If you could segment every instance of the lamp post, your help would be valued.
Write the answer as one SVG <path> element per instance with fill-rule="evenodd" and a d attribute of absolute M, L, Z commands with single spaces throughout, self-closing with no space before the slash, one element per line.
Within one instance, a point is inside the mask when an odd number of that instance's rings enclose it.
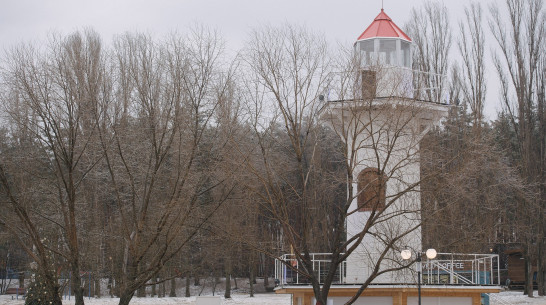
<path fill-rule="evenodd" d="M 421 252 L 420 250 L 417 254 L 416 262 L 418 263 L 418 305 L 421 305 L 421 275 L 422 267 Z M 412 255 L 411 250 L 406 249 L 401 251 L 401 257 L 405 260 L 410 260 Z M 428 249 L 425 253 L 427 258 L 429 259 L 433 259 L 437 256 L 437 251 L 434 249 Z"/>

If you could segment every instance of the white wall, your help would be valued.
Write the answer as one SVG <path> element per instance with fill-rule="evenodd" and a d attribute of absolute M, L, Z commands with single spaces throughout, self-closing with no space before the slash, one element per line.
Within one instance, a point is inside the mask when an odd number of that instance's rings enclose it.
<path fill-rule="evenodd" d="M 348 139 L 348 147 L 358 147 L 354 175 L 355 181 L 360 172 L 367 168 L 381 168 L 388 178 L 386 185 L 387 201 L 397 198 L 395 202 L 383 212 L 378 224 L 374 225 L 371 231 L 381 236 L 380 239 L 368 233 L 347 260 L 346 283 L 362 283 L 367 280 L 374 267 L 378 257 L 384 250 L 388 242 L 400 236 L 406 235 L 395 243 L 399 249 L 411 249 L 413 253 L 421 250 L 421 231 L 420 227 L 408 234 L 404 234 L 411 228 L 415 228 L 420 222 L 420 194 L 418 186 L 407 192 L 408 188 L 415 185 L 420 179 L 419 143 L 423 135 L 447 113 L 445 108 L 409 101 L 393 99 L 385 102 L 380 100 L 364 105 L 361 112 L 347 112 L 343 115 L 355 116 L 355 119 L 346 118 L 349 125 L 343 128 L 358 129 L 359 135 L 354 139 Z M 347 238 L 354 236 L 361 232 L 370 216 L 370 212 L 357 211 L 348 216 L 346 223 Z M 415 281 L 410 272 L 403 272 L 399 274 L 385 274 L 375 279 L 373 283 L 406 283 Z M 381 265 L 380 270 L 398 267 L 403 263 L 398 251 L 390 251 Z M 351 204 L 350 211 L 355 211 L 358 205 L 356 197 Z M 356 195 L 358 188 L 356 181 L 353 186 Z"/>
<path fill-rule="evenodd" d="M 386 184 L 387 202 L 404 192 L 408 187 L 419 181 L 420 177 L 418 145 L 420 138 L 417 131 L 419 120 L 403 110 L 392 108 L 384 108 L 373 113 L 371 127 L 365 128 L 356 140 L 360 148 L 357 152 L 357 166 L 355 172 L 355 179 L 362 170 L 369 167 L 376 168 L 380 165 L 389 179 Z M 366 281 L 374 268 L 379 256 L 386 247 L 385 243 L 406 233 L 410 228 L 414 228 L 420 223 L 420 194 L 417 187 L 399 197 L 395 202 L 382 213 L 382 220 L 372 227 L 371 231 L 382 236 L 378 238 L 368 233 L 358 247 L 347 260 L 347 271 L 346 282 L 351 283 L 362 283 Z M 354 213 L 347 218 L 347 232 L 348 238 L 357 234 L 363 229 L 369 217 L 371 212 L 358 212 Z M 416 251 L 420 251 L 421 245 L 421 232 L 419 227 L 397 242 L 397 246 L 401 248 L 410 247 Z M 380 270 L 400 266 L 401 258 L 398 252 L 391 251 L 381 265 Z M 411 282 L 411 280 L 392 274 L 384 274 L 374 280 L 374 283 L 384 283 Z M 353 211 L 357 209 L 358 203 L 355 197 L 349 210 Z M 357 183 L 353 183 L 354 191 L 358 191 Z M 360 121 L 363 125 L 367 123 Z M 397 137 L 392 136 L 396 133 Z"/>
<path fill-rule="evenodd" d="M 422 297 L 422 305 L 472 305 L 472 297 Z M 353 304 L 358 305 L 393 305 L 393 297 L 361 297 Z M 327 305 L 342 305 L 346 303 L 350 298 L 348 297 L 332 297 L 327 299 Z M 418 305 L 418 297 L 408 297 L 408 305 Z M 312 303 L 310 304 L 315 304 L 316 302 L 315 298 L 312 298 Z"/>
<path fill-rule="evenodd" d="M 392 305 L 393 301 L 392 297 L 361 297 L 352 304 L 359 305 Z M 327 305 L 342 305 L 346 303 L 350 298 L 351 297 L 332 297 L 327 299 Z M 312 304 L 315 304 L 315 298 L 312 299 Z"/>
<path fill-rule="evenodd" d="M 422 297 L 421 302 L 422 300 L 422 305 L 472 305 L 472 297 Z M 407 305 L 418 305 L 418 297 L 408 297 Z"/>

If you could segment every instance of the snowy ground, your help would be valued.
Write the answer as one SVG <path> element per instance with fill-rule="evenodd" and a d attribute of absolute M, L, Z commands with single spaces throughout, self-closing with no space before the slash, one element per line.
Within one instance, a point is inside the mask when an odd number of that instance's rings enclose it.
<path fill-rule="evenodd" d="M 495 295 L 491 300 L 491 305 L 517 304 L 540 305 L 546 305 L 546 297 L 543 296 L 541 297 L 538 296 L 537 291 L 534 291 L 534 297 L 530 298 L 525 295 L 520 291 L 505 291 Z M 503 303 L 495 300 L 499 299 L 505 302 Z"/>
<path fill-rule="evenodd" d="M 256 294 L 255 297 L 251 298 L 247 295 L 232 295 L 232 299 L 222 300 L 222 304 L 228 305 L 233 304 L 258 305 L 258 304 L 271 305 L 287 305 L 291 304 L 290 295 L 278 295 L 271 293 L 266 294 Z M 131 300 L 130 304 L 152 305 L 170 305 L 195 304 L 196 297 L 191 297 L 187 298 L 183 297 L 171 298 L 167 297 L 163 298 L 136 298 L 136 297 Z M 91 298 L 92 299 L 85 298 L 85 304 L 92 305 L 117 305 L 119 301 L 119 298 L 106 298 L 97 299 Z M 24 305 L 24 300 L 11 300 L 11 296 L 0 296 L 0 304 L 11 305 Z M 64 305 L 74 305 L 74 299 L 69 300 L 63 300 Z"/>
<path fill-rule="evenodd" d="M 257 294 L 253 299 L 246 295 L 233 294 L 232 299 L 227 300 L 223 300 L 222 304 L 228 305 L 235 304 L 256 305 L 260 304 L 267 305 L 291 305 L 290 295 L 278 295 L 271 293 L 267 294 Z M 497 297 L 492 299 L 490 305 L 518 304 L 535 305 L 546 305 L 546 297 L 538 297 L 536 293 L 534 298 L 529 298 L 523 295 L 522 292 L 506 291 L 496 295 Z M 195 297 L 185 298 L 182 297 L 178 298 L 135 298 L 132 299 L 131 304 L 152 305 L 172 305 L 195 304 Z M 85 298 L 85 303 L 89 305 L 117 305 L 120 299 L 116 298 L 104 297 L 99 299 L 91 298 L 92 299 Z M 5 305 L 23 305 L 25 301 L 21 299 L 12 301 L 11 296 L 2 295 L 0 298 L 0 304 Z M 74 299 L 69 300 L 63 300 L 63 304 L 68 305 L 74 304 Z M 498 298 L 503 301 L 497 301 Z"/>

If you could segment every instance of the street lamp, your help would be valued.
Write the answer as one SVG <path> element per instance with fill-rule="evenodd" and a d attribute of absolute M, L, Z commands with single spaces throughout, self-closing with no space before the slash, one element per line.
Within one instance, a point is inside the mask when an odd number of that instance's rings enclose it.
<path fill-rule="evenodd" d="M 418 264 L 418 304 L 421 305 L 421 269 L 422 271 L 421 255 L 421 251 L 417 252 L 417 257 L 416 261 Z M 437 255 L 437 251 L 434 249 L 428 249 L 425 253 L 426 257 L 429 259 L 434 259 Z M 401 256 L 404 260 L 408 260 L 411 259 L 412 254 L 410 250 L 406 249 L 401 251 Z"/>

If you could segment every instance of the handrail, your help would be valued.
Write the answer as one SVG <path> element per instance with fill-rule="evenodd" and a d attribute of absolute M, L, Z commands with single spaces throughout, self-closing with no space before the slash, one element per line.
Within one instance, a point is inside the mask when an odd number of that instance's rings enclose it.
<path fill-rule="evenodd" d="M 476 284 L 470 280 L 466 279 L 468 278 L 463 277 L 456 273 L 440 265 L 438 262 L 434 261 L 430 261 L 431 264 L 436 264 L 436 268 L 437 266 L 438 270 L 442 270 L 448 272 L 450 275 L 450 279 L 454 276 L 458 279 L 463 280 L 461 281 L 466 282 L 466 284 Z M 451 284 L 451 279 L 450 282 Z M 428 273 L 427 274 L 428 276 Z"/>
<path fill-rule="evenodd" d="M 299 262 L 294 254 L 285 254 L 275 260 L 275 275 L 281 286 L 289 284 L 308 284 L 307 280 L 301 277 L 297 269 L 299 269 Z M 332 262 L 328 259 L 322 258 L 316 258 L 323 256 L 331 256 L 331 253 L 311 253 L 313 270 L 318 272 L 319 283 L 323 283 L 323 280 L 330 268 L 329 264 Z M 342 261 L 336 270 L 336 277 L 333 283 L 336 284 L 340 284 L 345 283 L 345 279 L 346 261 Z"/>
<path fill-rule="evenodd" d="M 496 254 L 474 254 L 452 253 L 438 253 L 437 258 L 433 260 L 423 260 L 423 271 L 422 275 L 427 277 L 423 284 L 461 285 L 477 285 L 481 286 L 486 285 L 500 285 L 500 269 L 499 256 Z M 299 261 L 294 254 L 284 254 L 275 260 L 275 277 L 278 279 L 281 286 L 288 285 L 309 284 L 308 280 L 301 276 Z M 320 284 L 326 276 L 330 269 L 331 260 L 330 259 L 331 253 L 310 253 L 313 272 L 317 272 Z M 346 274 L 348 268 L 352 268 L 352 266 L 347 266 L 347 261 L 343 261 L 337 268 L 333 284 L 347 284 Z"/>

